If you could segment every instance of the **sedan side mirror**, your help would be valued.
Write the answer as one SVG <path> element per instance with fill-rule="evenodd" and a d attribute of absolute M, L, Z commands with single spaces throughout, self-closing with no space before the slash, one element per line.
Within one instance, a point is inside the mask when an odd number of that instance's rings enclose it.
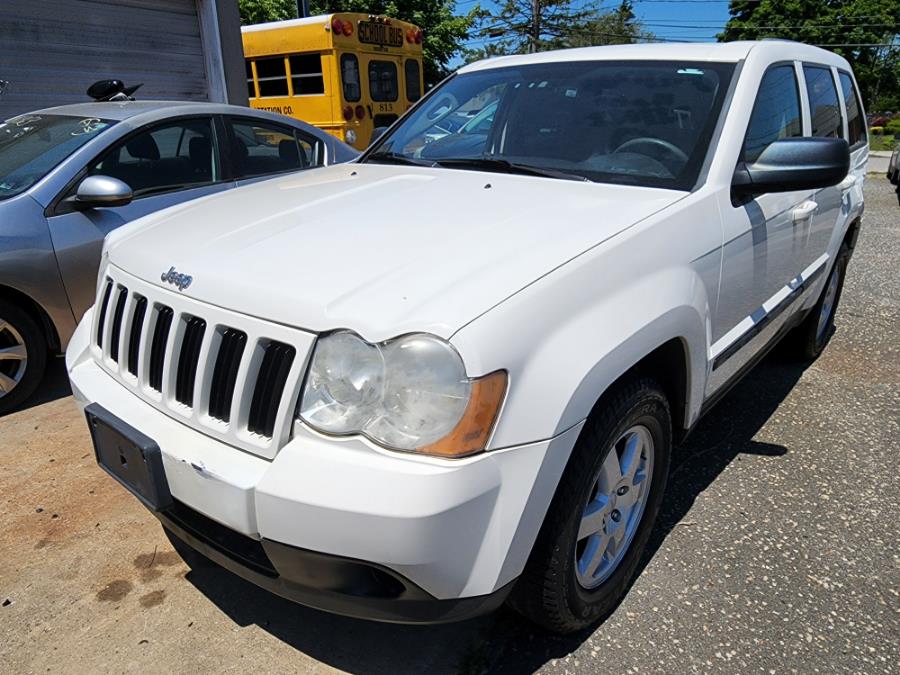
<path fill-rule="evenodd" d="M 850 159 L 848 143 L 844 139 L 803 137 L 777 140 L 767 146 L 754 163 L 738 163 L 732 182 L 732 191 L 735 196 L 747 196 L 775 192 L 783 192 L 824 188 L 835 185 L 844 179 L 849 171 Z"/>
<path fill-rule="evenodd" d="M 80 208 L 111 207 L 122 206 L 131 202 L 133 198 L 133 192 L 130 186 L 117 178 L 101 175 L 94 175 L 84 178 L 78 186 L 75 197 L 71 199 L 72 205 Z"/>

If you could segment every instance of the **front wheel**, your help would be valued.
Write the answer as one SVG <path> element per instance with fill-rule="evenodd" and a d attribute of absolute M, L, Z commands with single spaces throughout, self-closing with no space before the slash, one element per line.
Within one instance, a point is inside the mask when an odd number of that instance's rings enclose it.
<path fill-rule="evenodd" d="M 667 399 L 658 384 L 647 378 L 635 378 L 606 396 L 598 413 L 588 419 L 561 480 L 530 557 L 509 601 L 514 609 L 536 623 L 559 634 L 579 630 L 608 615 L 625 594 L 652 529 L 665 489 L 671 451 L 671 421 Z"/>
<path fill-rule="evenodd" d="M 47 356 L 47 344 L 43 333 L 33 319 L 16 305 L 0 300 L 0 415 L 6 414 L 17 407 L 21 403 L 36 389 L 44 374 Z"/>

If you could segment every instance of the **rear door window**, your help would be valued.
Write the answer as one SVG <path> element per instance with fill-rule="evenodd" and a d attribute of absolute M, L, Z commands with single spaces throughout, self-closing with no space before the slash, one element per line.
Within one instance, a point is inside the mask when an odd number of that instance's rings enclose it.
<path fill-rule="evenodd" d="M 231 159 L 237 178 L 249 178 L 305 169 L 321 164 L 322 154 L 321 143 L 317 140 L 298 133 L 293 128 L 256 120 L 230 119 L 231 143 Z"/>
<path fill-rule="evenodd" d="M 343 54 L 341 57 L 341 75 L 344 99 L 349 102 L 356 102 L 360 100 L 361 94 L 358 58 L 353 54 Z"/>
<path fill-rule="evenodd" d="M 744 143 L 743 162 L 754 162 L 768 145 L 776 140 L 802 136 L 801 107 L 796 75 L 793 65 L 786 64 L 772 67 L 763 76 L 753 110 Z"/>
<path fill-rule="evenodd" d="M 398 101 L 398 73 L 396 64 L 391 61 L 373 60 L 369 62 L 368 70 L 370 94 L 373 101 L 384 102 Z"/>
<path fill-rule="evenodd" d="M 859 144 L 865 143 L 867 137 L 865 120 L 862 114 L 862 108 L 860 104 L 858 93 L 849 74 L 843 72 L 839 72 L 839 78 L 845 103 L 845 107 L 847 112 L 848 134 L 848 143 L 853 147 Z"/>
<path fill-rule="evenodd" d="M 839 138 L 843 137 L 842 122 L 838 96 L 830 68 L 816 66 L 812 66 L 804 64 L 803 69 L 808 94 L 812 127 L 812 137 L 830 137 Z"/>
<path fill-rule="evenodd" d="M 413 102 L 417 101 L 421 97 L 420 76 L 420 70 L 418 61 L 411 59 L 407 59 L 404 64 L 405 76 L 405 82 L 406 96 L 408 101 Z"/>

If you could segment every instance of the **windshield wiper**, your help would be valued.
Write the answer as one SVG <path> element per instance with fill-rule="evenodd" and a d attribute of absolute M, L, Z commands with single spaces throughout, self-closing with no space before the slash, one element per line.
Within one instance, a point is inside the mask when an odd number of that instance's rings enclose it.
<path fill-rule="evenodd" d="M 432 167 L 436 164 L 433 162 L 414 158 L 394 152 L 380 152 L 368 156 L 364 162 L 372 162 L 390 164 L 395 164 Z"/>
<path fill-rule="evenodd" d="M 559 179 L 586 182 L 592 182 L 583 175 L 547 168 L 511 162 L 507 160 L 494 157 L 475 157 L 473 158 L 452 158 L 435 160 L 435 165 L 447 168 L 468 168 L 500 171 L 506 173 L 537 176 Z"/>

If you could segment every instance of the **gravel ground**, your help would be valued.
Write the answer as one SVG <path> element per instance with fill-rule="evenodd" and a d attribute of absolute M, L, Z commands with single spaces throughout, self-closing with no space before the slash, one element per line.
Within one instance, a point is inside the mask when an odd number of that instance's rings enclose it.
<path fill-rule="evenodd" d="M 676 455 L 667 503 L 640 573 L 627 597 L 604 625 L 571 638 L 545 637 L 507 611 L 464 623 L 439 627 L 401 627 L 344 619 L 296 606 L 259 590 L 220 569 L 190 571 L 173 552 L 155 519 L 96 467 L 84 422 L 69 395 L 62 362 L 53 363 L 51 376 L 31 408 L 0 418 L 0 672 L 235 672 L 256 671 L 397 673 L 402 672 L 616 673 L 635 672 L 900 672 L 900 231 L 900 213 L 893 190 L 882 177 L 869 177 L 865 222 L 845 286 L 836 335 L 822 357 L 805 371 L 773 353 L 703 421 Z"/>

